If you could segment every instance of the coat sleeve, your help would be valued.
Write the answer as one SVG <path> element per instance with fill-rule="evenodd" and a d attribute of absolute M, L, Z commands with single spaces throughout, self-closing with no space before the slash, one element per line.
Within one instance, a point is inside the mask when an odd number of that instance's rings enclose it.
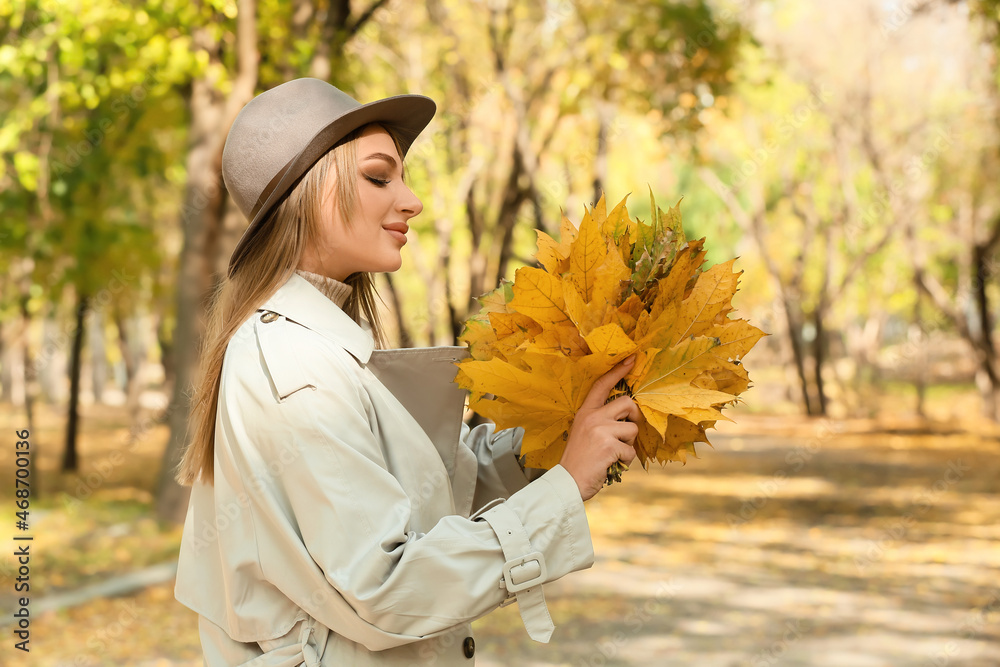
<path fill-rule="evenodd" d="M 480 508 L 496 498 L 507 498 L 544 474 L 545 470 L 533 468 L 524 468 L 518 461 L 524 430 L 522 426 L 496 431 L 496 423 L 488 422 L 472 427 L 463 422 L 461 429 L 461 440 L 476 456 L 478 464 L 477 480 L 473 504 L 474 509 Z"/>
<path fill-rule="evenodd" d="M 254 450 L 234 456 L 243 476 L 257 480 L 249 489 L 262 574 L 298 605 L 334 631 L 375 651 L 445 632 L 449 627 L 481 617 L 513 595 L 535 615 L 524 617 L 529 634 L 537 638 L 540 615 L 551 625 L 544 603 L 532 605 L 528 594 L 541 596 L 541 584 L 593 565 L 594 553 L 580 492 L 570 474 L 559 466 L 472 517 L 446 516 L 424 533 L 411 527 L 411 500 L 388 469 L 380 443 L 369 420 L 363 389 L 344 362 L 322 367 L 324 381 L 286 397 L 256 419 L 261 429 L 248 435 Z M 527 591 L 511 591 L 518 583 L 515 571 L 537 584 Z M 315 581 L 302 582 L 300 571 L 314 569 Z"/>

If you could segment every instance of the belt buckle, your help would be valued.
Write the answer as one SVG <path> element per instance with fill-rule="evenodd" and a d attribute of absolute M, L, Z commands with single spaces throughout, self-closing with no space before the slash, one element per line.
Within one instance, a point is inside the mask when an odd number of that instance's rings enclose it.
<path fill-rule="evenodd" d="M 545 581 L 547 573 L 544 557 L 541 552 L 535 551 L 510 560 L 505 563 L 502 570 L 506 587 L 509 592 L 515 593 L 542 583 Z M 539 566 L 539 570 L 538 574 L 522 582 L 515 584 L 512 575 L 512 569 L 523 566 L 532 562 L 537 562 Z"/>

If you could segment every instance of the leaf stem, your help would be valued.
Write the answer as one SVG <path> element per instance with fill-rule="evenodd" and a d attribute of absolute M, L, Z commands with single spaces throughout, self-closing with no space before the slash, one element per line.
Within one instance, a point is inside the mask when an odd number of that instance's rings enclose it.
<path fill-rule="evenodd" d="M 617 461 L 607 468 L 607 478 L 604 486 L 610 486 L 613 482 L 622 482 L 622 473 L 630 468 L 621 461 Z M 605 403 L 606 404 L 621 395 L 625 395 L 632 396 L 632 393 L 624 377 L 615 386 Z"/>

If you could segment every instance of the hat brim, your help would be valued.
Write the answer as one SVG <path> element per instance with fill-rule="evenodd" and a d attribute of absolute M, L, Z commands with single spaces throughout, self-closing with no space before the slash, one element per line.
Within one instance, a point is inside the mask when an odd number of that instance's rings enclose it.
<path fill-rule="evenodd" d="M 283 197 L 289 193 L 301 177 L 328 151 L 351 132 L 369 123 L 376 122 L 390 126 L 399 137 L 404 159 L 413 142 L 432 119 L 436 111 L 436 104 L 430 98 L 420 95 L 398 95 L 362 105 L 343 114 L 321 129 L 311 138 L 306 147 L 288 162 L 265 187 L 251 213 L 252 217 L 248 227 L 236 245 L 229 262 L 228 275 L 232 277 L 234 270 L 265 226 L 270 213 Z"/>

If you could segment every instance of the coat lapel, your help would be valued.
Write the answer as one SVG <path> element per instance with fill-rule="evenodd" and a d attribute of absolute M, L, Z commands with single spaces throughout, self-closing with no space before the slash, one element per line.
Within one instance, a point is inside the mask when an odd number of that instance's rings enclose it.
<path fill-rule="evenodd" d="M 293 273 L 289 280 L 266 301 L 262 309 L 275 312 L 314 331 L 344 348 L 363 364 L 368 362 L 374 347 L 374 340 L 369 329 L 363 328 L 333 302 L 302 277 Z"/>
<path fill-rule="evenodd" d="M 477 474 L 477 461 L 472 451 L 460 442 L 461 428 L 466 391 L 453 382 L 457 369 L 454 363 L 470 355 L 466 347 L 448 346 L 376 350 L 370 328 L 361 326 L 300 275 L 294 274 L 262 307 L 310 329 L 344 348 L 371 372 L 413 418 L 437 449 L 451 480 L 456 511 L 467 516 L 472 506 Z"/>
<path fill-rule="evenodd" d="M 466 391 L 453 382 L 457 369 L 454 363 L 469 356 L 467 348 L 459 346 L 438 346 L 438 347 L 373 350 L 368 368 L 400 403 L 422 428 L 438 451 L 451 479 L 456 511 L 467 516 L 472 506 L 478 465 L 474 453 L 460 442 L 461 429 Z"/>

